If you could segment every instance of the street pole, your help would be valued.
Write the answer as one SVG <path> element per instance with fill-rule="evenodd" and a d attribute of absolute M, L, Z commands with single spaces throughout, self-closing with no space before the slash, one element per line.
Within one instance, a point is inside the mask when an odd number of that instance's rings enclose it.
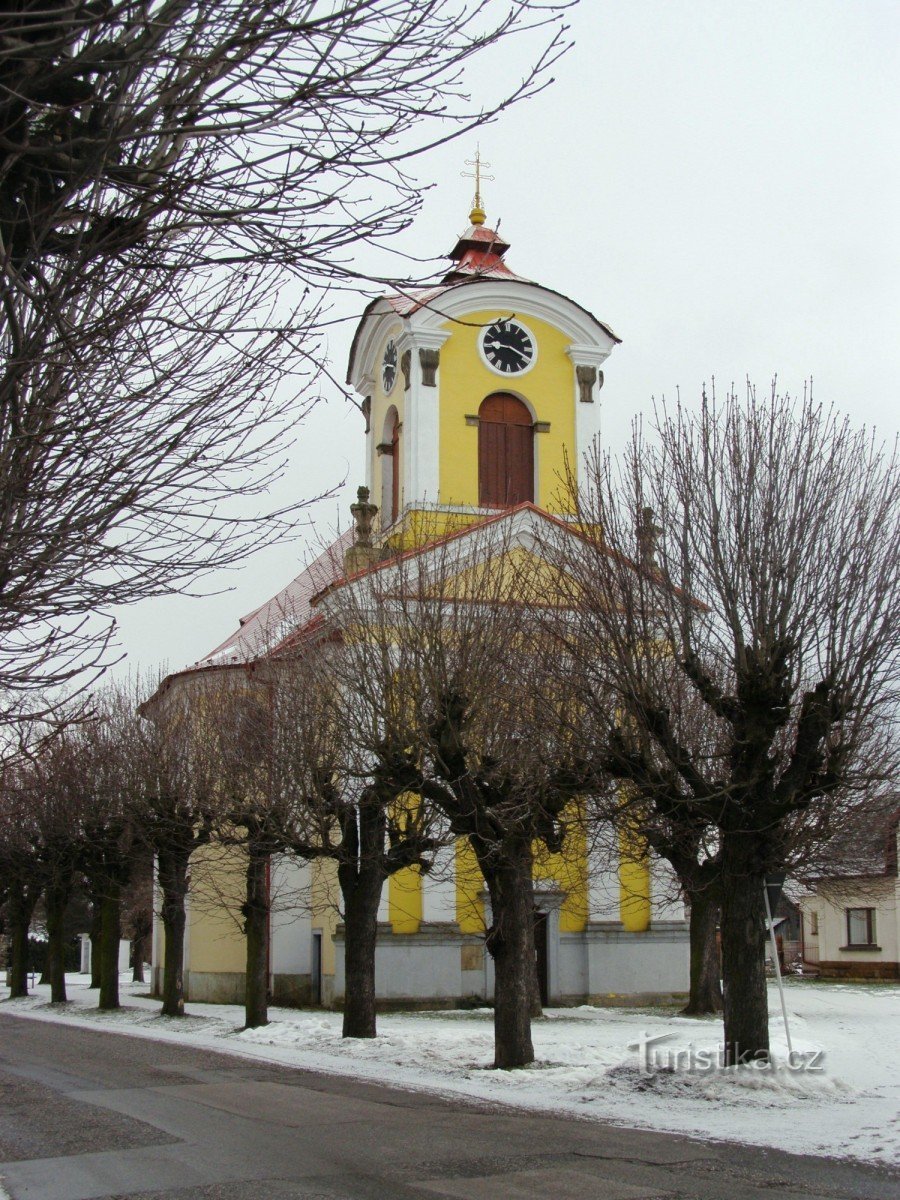
<path fill-rule="evenodd" d="M 793 1053 L 787 1014 L 783 982 L 780 967 L 774 924 L 770 906 L 768 889 L 764 887 L 765 908 L 773 951 L 773 961 L 778 988 L 789 1056 L 792 1058 Z"/>

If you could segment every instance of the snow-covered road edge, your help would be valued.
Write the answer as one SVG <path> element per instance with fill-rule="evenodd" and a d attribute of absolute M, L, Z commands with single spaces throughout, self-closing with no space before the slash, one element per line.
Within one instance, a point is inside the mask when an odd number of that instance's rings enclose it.
<path fill-rule="evenodd" d="M 379 1017 L 379 1038 L 351 1043 L 340 1038 L 340 1015 L 331 1012 L 271 1009 L 272 1024 L 260 1030 L 241 1030 L 241 1008 L 189 1004 L 189 1017 L 182 1022 L 158 1017 L 158 1003 L 123 984 L 123 1010 L 108 1015 L 88 1006 L 97 1000 L 75 976 L 71 993 L 74 1002 L 62 1010 L 50 1008 L 43 996 L 0 1003 L 0 1013 L 236 1055 L 245 1059 L 375 1083 L 495 1108 L 511 1108 L 599 1121 L 615 1126 L 668 1132 L 712 1142 L 743 1142 L 800 1153 L 891 1163 L 900 1159 L 900 1122 L 890 1118 L 900 1103 L 900 1087 L 884 1050 L 893 1042 L 900 1014 L 900 987 L 804 986 L 788 990 L 794 1043 L 807 1051 L 826 1051 L 826 1072 L 703 1072 L 663 1071 L 647 1078 L 634 1047 L 635 1039 L 662 1034 L 673 1049 L 716 1047 L 721 1037 L 721 1023 L 684 1018 L 667 1011 L 588 1008 L 550 1011 L 534 1028 L 537 1063 L 529 1070 L 510 1072 L 491 1071 L 491 1021 L 488 1012 L 387 1014 Z M 781 1017 L 772 1012 L 773 1049 L 781 1059 L 785 1050 Z"/>

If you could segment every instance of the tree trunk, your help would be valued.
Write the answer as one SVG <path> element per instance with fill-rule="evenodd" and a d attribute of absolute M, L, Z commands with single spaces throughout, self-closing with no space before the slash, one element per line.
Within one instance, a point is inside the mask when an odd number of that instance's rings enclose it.
<path fill-rule="evenodd" d="M 765 949 L 766 931 L 764 889 L 765 874 L 758 870 L 753 835 L 726 831 L 722 839 L 722 876 L 721 923 L 725 1049 L 725 1065 L 769 1060 L 768 1002 L 765 969 Z"/>
<path fill-rule="evenodd" d="M 28 997 L 29 928 L 35 901 L 30 899 L 24 889 L 13 888 L 10 893 L 7 908 L 7 917 L 11 933 L 10 958 L 10 998 Z"/>
<path fill-rule="evenodd" d="M 144 975 L 144 938 L 142 937 L 135 940 L 133 948 L 132 959 L 132 983 L 141 983 L 145 982 Z"/>
<path fill-rule="evenodd" d="M 358 802 L 355 815 L 342 826 L 342 859 L 337 867 L 345 914 L 345 988 L 342 1036 L 356 1038 L 376 1037 L 375 958 L 377 934 L 377 914 L 386 873 L 384 856 L 387 798 L 373 789 L 366 789 Z"/>
<path fill-rule="evenodd" d="M 543 1006 L 538 968 L 537 953 L 535 948 L 534 958 L 534 968 L 531 975 L 530 988 L 531 986 L 530 1015 L 532 1019 L 540 1019 L 543 1015 Z M 532 894 L 533 892 L 533 878 L 532 880 Z"/>
<path fill-rule="evenodd" d="M 269 892 L 268 885 L 268 869 L 269 856 L 254 850 L 252 846 L 248 848 L 249 859 L 246 874 L 246 895 L 243 910 L 245 921 L 246 951 L 245 1008 L 245 1024 L 248 1029 L 267 1025 Z"/>
<path fill-rule="evenodd" d="M 101 946 L 102 924 L 102 905 L 99 897 L 91 900 L 91 924 L 89 933 L 91 949 L 91 978 L 90 987 L 99 989 L 101 982 Z"/>
<path fill-rule="evenodd" d="M 682 1011 L 684 1015 L 702 1015 L 720 1013 L 724 1007 L 720 979 L 720 957 L 717 936 L 719 909 L 717 896 L 710 888 L 700 888 L 690 893 L 690 989 L 688 1003 Z"/>
<path fill-rule="evenodd" d="M 377 863 L 362 863 L 355 872 L 353 883 L 347 886 L 345 874 L 342 884 L 345 922 L 345 989 L 342 1034 L 343 1038 L 372 1038 L 376 1036 L 375 958 L 377 931 L 377 915 L 384 879 L 383 871 Z"/>
<path fill-rule="evenodd" d="M 184 979 L 183 975 L 187 885 L 188 856 L 173 853 L 159 855 L 158 875 L 162 898 L 162 917 L 165 935 L 161 1015 L 176 1017 L 184 1016 Z"/>
<path fill-rule="evenodd" d="M 505 1069 L 525 1066 L 535 1060 L 531 1034 L 531 1013 L 536 979 L 531 845 L 528 841 L 483 846 L 473 837 L 472 842 L 490 893 L 493 920 L 485 940 L 495 968 L 494 1010 L 495 1067 Z"/>
<path fill-rule="evenodd" d="M 56 883 L 47 887 L 45 894 L 46 918 L 48 938 L 47 971 L 51 988 L 51 1003 L 66 1003 L 64 918 L 68 900 L 68 889 L 64 884 Z"/>
<path fill-rule="evenodd" d="M 100 992 L 98 1006 L 101 1010 L 114 1010 L 120 1008 L 119 993 L 119 948 L 121 936 L 120 886 L 110 880 L 106 886 L 106 892 L 101 901 L 100 974 Z"/>

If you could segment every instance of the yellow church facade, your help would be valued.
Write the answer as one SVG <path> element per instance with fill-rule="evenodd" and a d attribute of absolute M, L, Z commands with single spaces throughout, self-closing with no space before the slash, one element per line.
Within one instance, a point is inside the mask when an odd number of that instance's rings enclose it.
<path fill-rule="evenodd" d="M 373 548 L 360 555 L 346 534 L 278 594 L 242 620 L 238 631 L 192 668 L 166 680 L 161 690 L 197 685 L 203 675 L 246 666 L 326 610 L 336 587 L 350 586 L 369 569 L 389 572 L 398 553 L 427 555 L 451 538 L 465 564 L 467 546 L 488 557 L 518 549 L 539 567 L 541 544 L 564 533 L 570 510 L 565 481 L 580 478 L 585 454 L 600 434 L 603 367 L 619 340 L 609 326 L 570 298 L 515 273 L 504 261 L 509 246 L 486 224 L 478 199 L 469 225 L 452 250 L 448 273 L 434 286 L 380 298 L 369 305 L 359 323 L 350 354 L 348 382 L 357 393 L 366 419 L 366 488 L 378 511 Z M 688 940 L 684 912 L 672 879 L 661 863 L 625 855 L 600 858 L 575 829 L 564 856 L 539 855 L 535 867 L 536 945 L 544 1002 L 573 1003 L 620 997 L 662 997 L 688 990 Z M 443 858 L 426 877 L 410 869 L 390 877 L 381 899 L 375 985 L 381 1001 L 449 1004 L 490 998 L 494 981 L 483 938 L 490 915 L 479 871 L 464 841 L 442 850 Z M 271 990 L 276 1001 L 338 1002 L 343 994 L 343 947 L 337 897 L 326 868 L 287 862 L 274 865 L 270 956 Z M 241 999 L 243 938 L 234 916 L 198 897 L 189 912 L 185 977 L 190 999 Z M 156 933 L 153 963 L 161 964 L 161 932 Z"/>

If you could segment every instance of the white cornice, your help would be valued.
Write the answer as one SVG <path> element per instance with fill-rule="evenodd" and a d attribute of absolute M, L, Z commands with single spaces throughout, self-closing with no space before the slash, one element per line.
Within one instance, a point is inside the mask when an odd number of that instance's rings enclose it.
<path fill-rule="evenodd" d="M 446 321 L 461 317 L 468 313 L 485 310 L 520 316 L 525 320 L 531 315 L 557 327 L 579 345 L 605 351 L 604 358 L 617 342 L 615 336 L 592 315 L 568 298 L 538 285 L 516 280 L 484 280 L 477 283 L 452 288 L 434 298 L 427 306 L 416 311 L 409 319 L 413 329 L 439 329 Z"/>
<path fill-rule="evenodd" d="M 608 357 L 612 347 L 604 348 L 598 346 L 572 343 L 565 351 L 574 364 L 600 366 Z"/>

